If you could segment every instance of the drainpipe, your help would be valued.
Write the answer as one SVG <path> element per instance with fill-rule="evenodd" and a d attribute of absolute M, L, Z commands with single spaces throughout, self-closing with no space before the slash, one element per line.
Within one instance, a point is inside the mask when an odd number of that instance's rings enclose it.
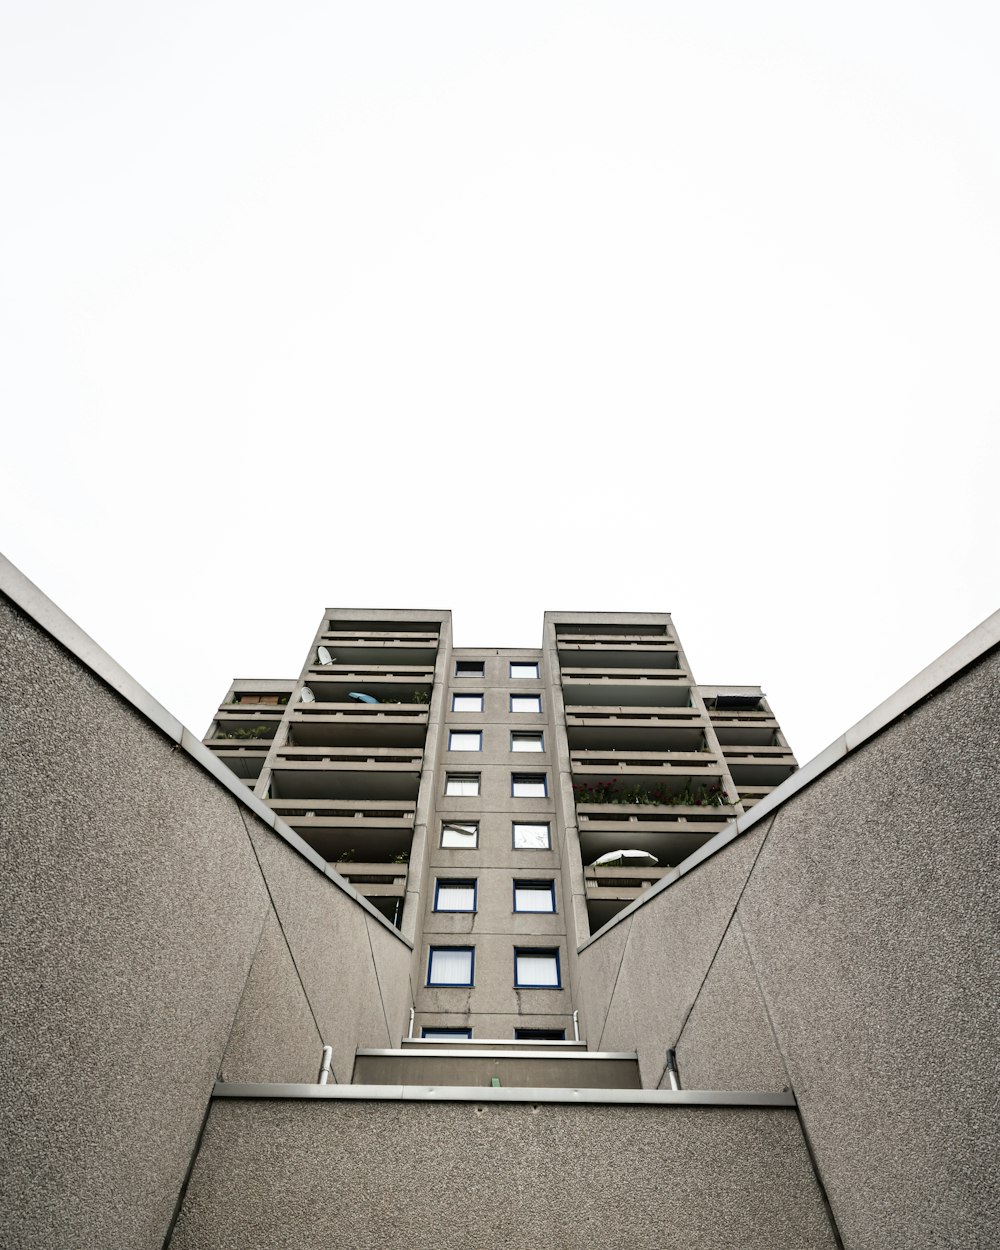
<path fill-rule="evenodd" d="M 329 1083 L 332 1067 L 333 1048 L 327 1045 L 323 1047 L 321 1065 L 318 1080 L 319 1085 L 325 1085 Z"/>
<path fill-rule="evenodd" d="M 573 1015 L 573 1020 L 574 1040 L 578 1043 L 580 1039 L 579 1028 L 579 1010 L 574 1010 Z"/>
<path fill-rule="evenodd" d="M 667 1075 L 670 1089 L 677 1092 L 681 1088 L 675 1050 L 672 1048 L 667 1050 Z"/>
<path fill-rule="evenodd" d="M 415 1008 L 411 1005 L 409 1016 L 409 1024 L 408 1039 L 413 1039 L 414 1030 Z"/>

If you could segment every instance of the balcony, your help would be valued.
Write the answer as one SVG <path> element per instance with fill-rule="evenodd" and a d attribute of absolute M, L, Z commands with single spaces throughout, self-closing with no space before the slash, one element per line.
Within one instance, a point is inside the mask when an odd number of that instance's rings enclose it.
<path fill-rule="evenodd" d="M 647 867 L 632 869 L 617 867 L 591 867 L 584 868 L 586 901 L 589 921 L 592 933 L 603 926 L 632 901 L 644 893 L 669 872 L 669 867 Z"/>
<path fill-rule="evenodd" d="M 334 703 L 324 702 L 296 704 L 290 716 L 290 741 L 296 746 L 372 745 L 421 747 L 425 741 L 428 716 L 428 703 L 382 703 L 375 705 L 354 702 Z"/>
<path fill-rule="evenodd" d="M 620 640 L 597 642 L 579 640 L 572 643 L 558 642 L 558 653 L 561 668 L 565 671 L 566 666 L 643 671 L 679 668 L 679 652 L 676 644 L 664 642 L 652 645 L 648 642 L 631 642 L 624 646 Z"/>
<path fill-rule="evenodd" d="M 255 781 L 260 775 L 270 747 L 270 741 L 235 741 L 216 738 L 205 739 L 204 745 L 210 749 L 213 755 L 230 768 L 236 776 L 244 780 Z"/>
<path fill-rule="evenodd" d="M 351 861 L 337 861 L 332 866 L 344 878 L 397 928 L 401 920 L 405 897 L 408 868 L 406 863 L 389 864 L 374 862 L 366 863 Z"/>
<path fill-rule="evenodd" d="M 225 704 L 219 707 L 215 714 L 216 730 L 229 732 L 251 730 L 261 726 L 270 727 L 272 738 L 285 711 L 284 707 L 253 705 Z"/>
<path fill-rule="evenodd" d="M 617 670 L 612 672 L 576 667 L 561 670 L 562 690 L 567 712 L 578 707 L 683 708 L 690 706 L 691 687 L 689 674 L 683 670 Z"/>
<path fill-rule="evenodd" d="M 726 746 L 723 752 L 734 782 L 741 791 L 744 785 L 776 787 L 796 770 L 798 764 L 786 746 L 756 747 L 752 746 L 746 747 Z"/>
<path fill-rule="evenodd" d="M 629 804 L 591 804 L 577 801 L 577 826 L 583 863 L 591 863 L 602 855 L 618 849 L 644 850 L 654 856 L 661 867 L 674 866 L 693 853 L 737 816 L 736 808 L 730 805 L 712 806 Z"/>
<path fill-rule="evenodd" d="M 317 645 L 325 647 L 332 657 L 334 664 L 408 666 L 434 667 L 437 655 L 438 641 L 437 635 L 424 635 L 416 634 L 405 637 L 392 637 L 368 634 L 349 635 L 339 631 L 331 631 L 321 635 Z"/>
<path fill-rule="evenodd" d="M 422 750 L 387 747 L 290 747 L 282 750 L 276 758 L 271 783 L 271 797 L 281 799 L 416 799 L 422 764 Z"/>
<path fill-rule="evenodd" d="M 306 678 L 306 684 L 317 702 L 350 703 L 349 695 L 353 692 L 366 693 L 383 703 L 389 701 L 424 704 L 429 703 L 434 679 L 434 667 L 398 665 L 335 665 L 310 666 Z"/>
<path fill-rule="evenodd" d="M 268 802 L 275 814 L 280 816 L 319 854 L 331 863 L 352 860 L 385 864 L 403 862 L 401 857 L 410 855 L 415 807 L 414 802 L 383 800 L 348 800 L 320 799 L 292 800 L 271 798 Z"/>
<path fill-rule="evenodd" d="M 666 778 L 680 777 L 691 784 L 701 784 L 706 778 L 720 778 L 724 771 L 717 757 L 709 751 L 640 751 L 587 749 L 570 751 L 570 759 L 573 776 L 599 785 L 602 781 L 648 779 L 656 785 Z"/>
<path fill-rule="evenodd" d="M 711 720 L 717 739 L 724 749 L 730 746 L 774 746 L 778 729 L 777 722 L 770 718 L 757 722 L 735 722 L 723 723 L 713 716 Z"/>

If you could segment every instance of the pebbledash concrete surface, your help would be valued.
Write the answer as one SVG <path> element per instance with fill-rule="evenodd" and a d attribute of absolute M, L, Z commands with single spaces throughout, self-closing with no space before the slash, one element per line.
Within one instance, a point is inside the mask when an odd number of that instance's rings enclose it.
<path fill-rule="evenodd" d="M 9 564 L 0 563 L 3 920 L 0 1245 L 7 1248 L 454 1247 L 733 1247 L 985 1250 L 998 1244 L 996 888 L 1000 801 L 997 785 L 1000 615 L 991 618 L 896 695 L 573 949 L 572 999 L 586 1053 L 634 1054 L 639 1089 L 352 1085 L 358 1052 L 386 1051 L 393 1073 L 404 1072 L 418 958 L 403 934 Z M 530 1064 L 510 1041 L 498 1062 L 505 1073 Z M 323 1045 L 332 1051 L 332 1084 L 316 1084 Z M 667 1050 L 676 1049 L 683 1090 L 670 1091 Z"/>

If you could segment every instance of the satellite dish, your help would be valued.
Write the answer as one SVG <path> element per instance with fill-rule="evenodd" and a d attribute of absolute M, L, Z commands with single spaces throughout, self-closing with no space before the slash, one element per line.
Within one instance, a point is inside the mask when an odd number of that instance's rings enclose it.
<path fill-rule="evenodd" d="M 314 694 L 308 686 L 304 686 L 301 692 L 300 699 L 301 703 L 311 703 L 316 701 Z"/>
<path fill-rule="evenodd" d="M 318 660 L 320 665 L 329 665 L 333 663 L 333 658 L 329 650 L 323 646 L 319 646 L 317 649 Z"/>

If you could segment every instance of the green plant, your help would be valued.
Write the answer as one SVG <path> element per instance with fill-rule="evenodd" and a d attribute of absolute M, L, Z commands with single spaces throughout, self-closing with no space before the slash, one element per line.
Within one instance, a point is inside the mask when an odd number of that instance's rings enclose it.
<path fill-rule="evenodd" d="M 729 801 L 721 785 L 707 786 L 689 786 L 682 791 L 672 792 L 660 783 L 649 787 L 636 784 L 626 784 L 616 778 L 608 781 L 583 782 L 575 783 L 573 789 L 577 803 L 675 806 L 723 806 Z"/>
<path fill-rule="evenodd" d="M 354 848 L 351 848 L 338 855 L 338 862 L 353 862 L 356 858 L 356 852 Z"/>
<path fill-rule="evenodd" d="M 412 695 L 411 700 L 412 703 L 423 704 L 429 703 L 430 696 L 429 696 L 428 692 L 421 690 L 415 690 Z"/>
<path fill-rule="evenodd" d="M 399 864 L 408 863 L 409 859 L 409 852 L 402 852 L 394 857 L 390 862 Z"/>
<path fill-rule="evenodd" d="M 256 726 L 228 730 L 219 728 L 214 736 L 225 739 L 240 739 L 238 740 L 273 738 L 276 726 L 263 724 Z"/>

